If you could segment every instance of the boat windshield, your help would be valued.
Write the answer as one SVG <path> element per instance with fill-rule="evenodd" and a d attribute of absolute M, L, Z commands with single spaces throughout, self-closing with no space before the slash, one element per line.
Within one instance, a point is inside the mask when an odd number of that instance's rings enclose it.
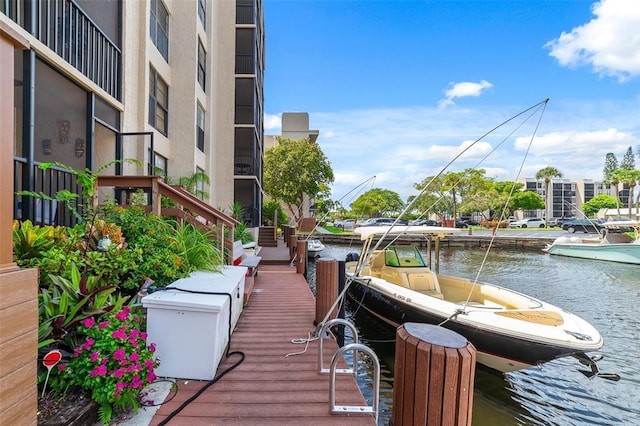
<path fill-rule="evenodd" d="M 387 266 L 398 267 L 425 267 L 427 266 L 417 247 L 413 246 L 394 246 L 396 247 L 389 248 L 385 250 L 385 263 Z"/>

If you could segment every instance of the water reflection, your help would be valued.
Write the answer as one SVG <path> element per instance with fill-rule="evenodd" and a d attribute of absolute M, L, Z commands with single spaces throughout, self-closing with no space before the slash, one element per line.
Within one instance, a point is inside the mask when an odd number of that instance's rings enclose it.
<path fill-rule="evenodd" d="M 476 369 L 474 393 L 473 425 L 585 425 L 640 424 L 640 322 L 635 314 L 640 296 L 640 268 L 636 266 L 552 256 L 536 251 L 495 250 L 490 253 L 478 279 L 507 287 L 553 303 L 581 316 L 598 328 L 605 340 L 605 345 L 599 353 L 605 357 L 599 364 L 601 371 L 618 373 L 622 378 L 618 383 L 598 378 L 588 379 L 577 370 L 585 368 L 572 358 L 565 358 L 517 372 L 502 374 L 480 368 Z M 373 348 L 379 358 L 382 372 L 379 425 L 388 425 L 392 409 L 395 330 L 348 302 L 345 308 L 346 317 L 354 321 L 362 342 Z M 485 255 L 484 251 L 471 249 L 447 249 L 442 252 L 440 272 L 475 279 Z M 329 245 L 322 256 L 343 260 L 347 253 L 355 251 L 353 247 Z M 371 397 L 371 378 L 364 372 L 359 374 L 358 379 L 365 396 Z M 308 268 L 308 281 L 315 292 L 313 261 Z"/>

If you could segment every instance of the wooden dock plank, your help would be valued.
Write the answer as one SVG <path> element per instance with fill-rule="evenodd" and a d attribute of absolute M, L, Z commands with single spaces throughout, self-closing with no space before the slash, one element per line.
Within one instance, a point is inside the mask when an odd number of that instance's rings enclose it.
<path fill-rule="evenodd" d="M 169 421 L 170 426 L 225 425 L 237 426 L 330 425 L 376 425 L 372 415 L 332 415 L 329 411 L 329 375 L 318 373 L 318 357 L 319 341 L 313 340 L 308 345 L 291 343 L 293 339 L 305 339 L 314 331 L 315 299 L 302 275 L 292 273 L 288 264 L 268 264 L 263 264 L 255 279 L 250 301 L 245 308 L 232 335 L 230 352 L 243 352 L 246 358 L 238 367 L 227 373 Z M 151 425 L 157 425 L 206 385 L 208 381 L 192 380 L 178 380 L 175 395 L 171 394 L 154 416 Z M 340 405 L 367 405 L 353 375 L 337 375 L 336 380 L 336 402 Z M 338 347 L 333 338 L 323 342 L 326 368 Z M 219 374 L 240 359 L 240 355 L 234 353 L 228 358 L 223 357 L 218 370 Z M 270 258 L 264 247 L 263 259 Z"/>

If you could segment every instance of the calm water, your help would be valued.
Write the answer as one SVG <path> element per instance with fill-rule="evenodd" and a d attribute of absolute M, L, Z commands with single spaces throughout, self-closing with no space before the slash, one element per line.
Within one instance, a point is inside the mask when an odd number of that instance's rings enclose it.
<path fill-rule="evenodd" d="M 473 425 L 640 425 L 640 322 L 638 315 L 640 300 L 640 266 L 559 257 L 536 251 L 514 251 L 493 249 L 479 279 L 513 289 L 536 297 L 571 311 L 592 323 L 604 337 L 604 347 L 597 353 L 605 357 L 599 362 L 600 371 L 618 373 L 621 377 L 620 381 L 614 382 L 600 378 L 588 379 L 577 370 L 583 367 L 573 358 L 559 359 L 543 365 L 512 373 L 503 374 L 477 369 L 474 394 Z M 382 371 L 379 425 L 388 425 L 392 408 L 395 331 L 364 312 L 347 305 L 346 316 L 354 321 L 362 342 L 372 348 L 379 357 Z M 441 253 L 441 273 L 475 278 L 485 251 L 470 249 L 443 249 Z M 321 256 L 343 261 L 347 252 L 358 252 L 358 248 L 329 244 Z M 364 393 L 370 395 L 371 384 L 369 375 L 364 370 L 358 377 Z M 315 264 L 309 262 L 309 284 L 314 287 Z"/>

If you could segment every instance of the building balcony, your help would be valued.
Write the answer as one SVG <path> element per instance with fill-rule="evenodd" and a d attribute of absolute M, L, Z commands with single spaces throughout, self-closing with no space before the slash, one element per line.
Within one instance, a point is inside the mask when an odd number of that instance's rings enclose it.
<path fill-rule="evenodd" d="M 71 0 L 1 0 L 0 11 L 27 31 L 68 63 L 114 98 L 120 100 L 121 72 L 122 55 L 120 49 L 77 3 Z M 95 13 L 102 16 L 109 15 L 112 21 L 119 21 L 119 6 L 108 2 L 103 2 L 104 7 Z"/>

